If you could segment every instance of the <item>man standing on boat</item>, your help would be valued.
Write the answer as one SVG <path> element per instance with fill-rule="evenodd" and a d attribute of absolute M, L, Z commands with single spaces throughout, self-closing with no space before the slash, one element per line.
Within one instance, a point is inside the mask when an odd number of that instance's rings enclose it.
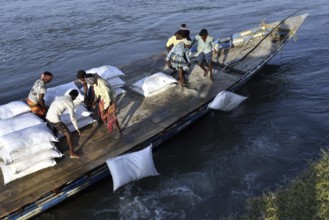
<path fill-rule="evenodd" d="M 66 109 L 69 112 L 72 123 L 74 127 L 80 136 L 80 131 L 78 128 L 77 119 L 76 121 L 74 110 L 74 105 L 73 101 L 76 99 L 79 94 L 80 93 L 76 90 L 74 89 L 70 91 L 69 95 L 61 96 L 57 97 L 51 104 L 47 113 L 46 118 L 50 123 L 53 127 L 57 129 L 57 131 L 65 135 L 66 137 L 67 142 L 69 146 L 70 154 L 70 158 L 78 158 L 82 157 L 78 154 L 74 152 L 74 148 L 73 143 L 72 136 L 69 130 L 65 124 L 61 121 L 60 117 Z"/>
<path fill-rule="evenodd" d="M 28 104 L 32 112 L 44 119 L 46 115 L 48 108 L 45 103 L 44 98 L 44 96 L 46 92 L 46 84 L 50 83 L 53 77 L 53 74 L 49 72 L 43 72 L 40 79 L 36 80 L 28 96 L 27 101 Z"/>
<path fill-rule="evenodd" d="M 189 70 L 190 65 L 189 50 L 189 46 L 191 45 L 191 41 L 185 39 L 181 42 L 176 45 L 171 49 L 166 58 L 166 61 L 169 68 L 173 68 L 177 70 L 179 75 L 178 74 L 179 79 L 178 80 L 179 84 L 184 87 L 186 86 L 185 81 L 184 73 Z"/>
<path fill-rule="evenodd" d="M 84 102 L 86 105 L 88 110 L 90 110 L 92 106 L 94 99 L 94 91 L 93 86 L 98 78 L 102 78 L 96 73 L 91 73 L 87 74 L 84 70 L 79 70 L 77 74 L 77 77 L 79 81 L 83 84 L 84 90 Z"/>
<path fill-rule="evenodd" d="M 180 32 L 182 37 L 187 39 L 187 40 L 191 41 L 190 34 L 190 30 L 189 32 L 188 28 L 186 24 L 181 24 L 180 28 Z"/>
<path fill-rule="evenodd" d="M 215 46 L 214 40 L 212 36 L 208 35 L 208 31 L 206 29 L 202 29 L 192 42 L 191 48 L 196 41 L 197 43 L 197 55 L 198 65 L 203 69 L 205 78 L 208 74 L 208 70 L 209 72 L 209 76 L 211 81 L 213 81 L 212 70 L 212 55 L 213 51 L 217 52 L 214 50 Z M 204 60 L 208 64 L 208 68 L 207 70 L 203 64 Z"/>
<path fill-rule="evenodd" d="M 97 78 L 92 84 L 94 88 L 95 98 L 95 102 L 98 102 L 99 107 L 99 111 L 100 117 L 102 120 L 107 126 L 108 131 L 111 133 L 113 130 L 113 125 L 115 124 L 120 134 L 122 134 L 122 130 L 118 122 L 116 114 L 116 107 L 115 100 L 116 94 L 114 89 L 105 80 L 101 78 Z"/>
<path fill-rule="evenodd" d="M 180 30 L 176 32 L 173 36 L 169 38 L 166 44 L 166 47 L 168 52 L 176 45 L 184 40 L 183 36 L 182 35 L 184 34 L 182 30 Z"/>

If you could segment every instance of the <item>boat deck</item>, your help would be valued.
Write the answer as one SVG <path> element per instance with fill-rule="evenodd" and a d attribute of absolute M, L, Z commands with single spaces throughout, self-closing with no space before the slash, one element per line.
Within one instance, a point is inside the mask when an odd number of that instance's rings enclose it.
<path fill-rule="evenodd" d="M 63 138 L 57 145 L 58 149 L 66 155 L 58 161 L 56 166 L 42 170 L 4 185 L 2 174 L 0 177 L 0 218 L 37 201 L 44 196 L 83 176 L 90 174 L 97 168 L 104 166 L 106 160 L 132 150 L 154 137 L 166 132 L 185 117 L 189 115 L 201 107 L 203 108 L 210 101 L 221 91 L 226 90 L 234 91 L 254 75 L 285 43 L 291 36 L 290 32 L 285 38 L 278 41 L 269 36 L 253 51 L 254 47 L 260 42 L 262 38 L 254 39 L 249 42 L 246 47 L 242 46 L 224 49 L 219 52 L 219 56 L 212 59 L 222 67 L 214 66 L 214 82 L 203 76 L 203 70 L 194 63 L 188 76 L 188 88 L 184 88 L 177 85 L 160 94 L 149 98 L 145 98 L 129 89 L 129 85 L 144 77 L 160 71 L 170 74 L 169 70 L 165 68 L 165 54 L 160 54 L 149 59 L 137 61 L 120 68 L 126 75 L 124 79 L 127 84 L 127 92 L 117 97 L 118 117 L 119 122 L 124 131 L 122 136 L 116 138 L 116 131 L 109 135 L 105 125 L 96 123 L 83 128 L 81 136 L 73 133 L 75 149 L 84 154 L 81 159 L 70 159 L 68 155 L 68 148 Z M 296 31 L 308 14 L 290 18 L 280 25 L 285 29 Z M 228 64 L 237 62 L 236 64 L 226 68 Z M 272 23 L 273 28 L 280 23 Z M 222 71 L 223 66 L 228 71 Z M 248 52 L 248 56 L 244 57 Z"/>
<path fill-rule="evenodd" d="M 117 97 L 118 117 L 119 122 L 125 133 L 121 137 L 116 137 L 116 130 L 111 134 L 108 133 L 105 125 L 97 122 L 82 129 L 81 136 L 73 133 L 74 143 L 78 152 L 83 153 L 83 157 L 79 159 L 70 159 L 68 155 L 68 150 L 64 137 L 57 145 L 58 149 L 66 155 L 58 161 L 56 166 L 42 170 L 4 185 L 2 175 L 0 178 L 0 216 L 4 216 L 27 204 L 32 203 L 45 194 L 60 187 L 68 182 L 78 178 L 104 163 L 108 159 L 124 153 L 130 150 L 154 136 L 160 133 L 183 117 L 213 98 L 218 92 L 224 90 L 238 80 L 240 76 L 231 74 L 221 73 L 214 75 L 214 83 L 203 76 L 203 72 L 198 66 L 194 66 L 188 77 L 189 84 L 188 88 L 184 88 L 177 85 L 158 95 L 147 98 L 145 98 L 131 90 L 127 89 L 129 91 Z M 142 77 L 163 70 L 164 64 L 164 55 L 160 55 L 150 60 L 142 65 L 138 63 L 139 68 L 138 72 L 130 67 L 121 68 L 126 75 L 124 79 L 128 86 Z"/>

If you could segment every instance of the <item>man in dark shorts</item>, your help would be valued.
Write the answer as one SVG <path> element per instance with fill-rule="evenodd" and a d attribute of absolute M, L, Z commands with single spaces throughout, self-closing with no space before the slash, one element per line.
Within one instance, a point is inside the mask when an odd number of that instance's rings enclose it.
<path fill-rule="evenodd" d="M 192 42 L 191 47 L 197 42 L 198 45 L 197 48 L 198 65 L 203 69 L 205 78 L 207 76 L 209 71 L 210 80 L 213 81 L 212 68 L 212 53 L 216 53 L 214 40 L 213 36 L 209 35 L 208 36 L 208 31 L 206 29 L 202 29 Z M 204 61 L 208 64 L 208 69 L 206 69 L 203 63 Z"/>
<path fill-rule="evenodd" d="M 55 128 L 57 129 L 57 131 L 65 135 L 69 146 L 70 154 L 70 158 L 78 158 L 82 157 L 78 154 L 74 152 L 74 149 L 72 137 L 70 132 L 66 125 L 60 120 L 60 116 L 62 115 L 65 110 L 68 110 L 72 123 L 79 135 L 80 135 L 80 130 L 78 129 L 78 125 L 75 117 L 74 110 L 74 105 L 73 101 L 76 99 L 79 94 L 78 90 L 73 89 L 75 90 L 70 91 L 69 95 L 57 97 L 52 103 L 49 108 L 47 113 L 46 118 L 51 125 Z"/>

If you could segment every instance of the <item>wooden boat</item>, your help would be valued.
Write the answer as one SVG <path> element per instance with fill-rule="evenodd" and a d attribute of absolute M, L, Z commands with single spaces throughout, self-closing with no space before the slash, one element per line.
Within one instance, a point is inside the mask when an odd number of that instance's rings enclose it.
<path fill-rule="evenodd" d="M 97 123 L 84 128 L 80 137 L 74 133 L 74 143 L 78 145 L 78 149 L 85 154 L 81 159 L 73 160 L 66 157 L 58 161 L 57 165 L 27 176 L 4 185 L 2 177 L 0 177 L 0 217 L 4 219 L 27 219 L 44 211 L 86 188 L 96 182 L 104 178 L 109 178 L 110 174 L 105 162 L 107 159 L 138 149 L 143 148 L 152 143 L 155 148 L 203 116 L 209 111 L 207 106 L 219 92 L 224 90 L 235 91 L 245 83 L 277 53 L 297 31 L 308 14 L 295 16 L 290 16 L 284 20 L 267 24 L 263 24 L 256 28 L 234 34 L 228 37 L 217 40 L 219 55 L 213 56 L 213 61 L 218 64 L 215 68 L 220 70 L 214 73 L 214 81 L 211 82 L 203 76 L 203 72 L 198 66 L 194 64 L 188 77 L 189 87 L 185 88 L 178 86 L 173 87 L 158 95 L 146 98 L 130 90 L 118 98 L 118 118 L 121 125 L 125 130 L 125 134 L 119 138 L 114 138 L 114 133 L 109 135 L 104 125 Z M 126 75 L 126 82 L 131 84 L 144 76 L 161 71 L 166 73 L 164 58 L 166 54 L 160 54 L 147 60 L 141 60 L 120 68 Z M 68 151 L 63 140 L 59 143 L 58 148 L 67 155 Z M 133 67 L 138 65 L 138 69 Z"/>

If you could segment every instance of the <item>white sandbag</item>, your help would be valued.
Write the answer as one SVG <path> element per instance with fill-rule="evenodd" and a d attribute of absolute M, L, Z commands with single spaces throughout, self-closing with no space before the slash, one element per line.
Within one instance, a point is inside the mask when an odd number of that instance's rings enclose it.
<path fill-rule="evenodd" d="M 164 91 L 173 86 L 177 85 L 177 81 L 176 79 L 161 72 L 159 72 L 144 78 L 138 81 L 131 86 L 132 90 L 144 96 L 145 97 L 149 97 L 160 93 Z"/>
<path fill-rule="evenodd" d="M 0 163 L 0 166 L 2 170 L 4 183 L 5 185 L 15 180 L 23 177 L 41 170 L 46 168 L 51 167 L 56 165 L 56 161 L 53 159 L 46 159 L 21 172 L 17 173 L 8 166 L 2 163 Z"/>
<path fill-rule="evenodd" d="M 111 173 L 113 182 L 113 191 L 126 184 L 132 181 L 144 178 L 144 177 L 153 176 L 159 175 L 154 165 L 152 154 L 152 144 L 150 146 L 142 150 L 132 153 L 130 153 L 112 158 L 106 161 Z"/>
<path fill-rule="evenodd" d="M 91 68 L 93 69 L 86 70 L 86 73 L 96 73 L 100 76 L 105 80 L 108 80 L 114 77 L 121 76 L 125 75 L 124 74 L 119 68 L 112 66 L 108 65 L 104 65 L 96 68 Z"/>
<path fill-rule="evenodd" d="M 49 149 L 41 151 L 40 151 L 27 157 L 22 158 L 14 161 L 14 162 L 9 165 L 8 165 L 12 171 L 14 171 L 16 174 L 25 170 L 44 160 L 48 159 L 59 158 L 63 156 L 63 154 L 56 148 L 51 148 L 53 149 Z"/>
<path fill-rule="evenodd" d="M 218 94 L 214 99 L 208 106 L 210 108 L 216 110 L 220 110 L 225 111 L 227 112 L 232 110 L 235 108 L 244 101 L 247 97 L 242 96 L 228 91 L 223 91 L 219 93 Z"/>
<path fill-rule="evenodd" d="M 79 120 L 89 116 L 93 113 L 89 111 L 86 108 L 79 104 L 80 105 L 76 105 L 74 110 L 75 116 L 77 121 L 80 121 Z M 69 112 L 66 110 L 61 116 L 61 121 L 66 124 L 68 124 L 72 123 L 71 121 Z"/>
<path fill-rule="evenodd" d="M 41 118 L 30 112 L 27 112 L 20 115 L 16 116 L 12 118 L 8 118 L 3 120 L 0 120 L 0 137 L 19 130 L 35 125 L 40 124 L 44 122 Z"/>
<path fill-rule="evenodd" d="M 74 89 L 78 90 L 79 94 L 74 103 L 77 104 L 84 100 L 84 96 L 80 93 L 80 91 L 74 82 L 70 82 L 70 83 L 65 84 L 54 87 L 48 88 L 46 93 L 44 97 L 45 103 L 48 107 L 54 101 L 56 97 L 66 95 L 68 95 L 69 92 Z"/>
<path fill-rule="evenodd" d="M 36 145 L 31 146 L 27 148 L 20 149 L 12 153 L 8 153 L 2 149 L 0 147 L 0 156 L 4 162 L 4 163 L 8 165 L 17 160 L 24 158 L 42 151 L 51 149 L 56 148 L 54 144 L 51 142 L 47 141 Z"/>
<path fill-rule="evenodd" d="M 21 101 L 14 101 L 0 106 L 0 120 L 4 119 L 11 118 L 17 115 L 28 112 L 30 111 L 30 107 L 25 102 Z"/>
<path fill-rule="evenodd" d="M 106 81 L 113 87 L 120 87 L 125 85 L 126 84 L 125 81 L 124 81 L 119 77 L 114 77 Z"/>
<path fill-rule="evenodd" d="M 91 117 L 86 117 L 82 118 L 77 121 L 78 125 L 78 127 L 79 129 L 84 127 L 90 124 L 91 124 L 96 121 L 96 120 Z M 72 123 L 70 122 L 65 125 L 68 127 L 68 128 L 70 132 L 76 131 L 75 130 L 75 129 Z M 57 136 L 59 138 L 61 138 L 65 135 L 61 133 L 58 133 Z"/>
<path fill-rule="evenodd" d="M 21 149 L 25 148 L 48 141 L 58 141 L 58 140 L 54 135 L 51 130 L 47 127 L 46 123 L 42 123 L 42 124 L 32 126 L 12 133 L 8 134 L 4 136 L 0 137 L 0 144 L 2 147 L 2 151 L 3 153 L 7 153 L 9 154 L 18 150 Z"/>

